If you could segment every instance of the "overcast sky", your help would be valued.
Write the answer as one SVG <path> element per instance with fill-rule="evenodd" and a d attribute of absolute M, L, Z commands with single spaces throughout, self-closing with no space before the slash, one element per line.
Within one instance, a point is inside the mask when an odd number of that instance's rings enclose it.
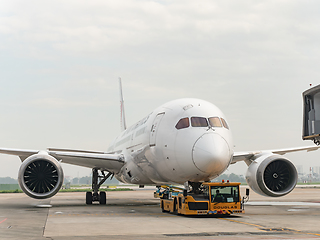
<path fill-rule="evenodd" d="M 31 149 L 45 149 L 49 147 L 95 150 L 106 150 L 108 145 L 120 131 L 118 76 L 123 80 L 127 125 L 131 125 L 165 102 L 184 97 L 196 97 L 212 102 L 224 112 L 232 129 L 237 151 L 270 149 L 314 145 L 301 139 L 302 119 L 302 92 L 309 88 L 309 84 L 318 85 L 320 57 L 320 1 L 255 1 L 205 1 L 176 0 L 164 1 L 128 0 L 58 1 L 30 1 L 0 0 L 0 147 Z M 320 151 L 311 153 L 298 153 L 286 155 L 297 165 L 303 165 L 305 172 L 311 166 L 320 166 Z M 0 177 L 10 176 L 16 178 L 20 162 L 19 157 L 0 155 Z M 63 165 L 66 176 L 88 176 L 92 170 Z M 245 163 L 236 163 L 227 173 L 245 174 L 246 167 Z"/>

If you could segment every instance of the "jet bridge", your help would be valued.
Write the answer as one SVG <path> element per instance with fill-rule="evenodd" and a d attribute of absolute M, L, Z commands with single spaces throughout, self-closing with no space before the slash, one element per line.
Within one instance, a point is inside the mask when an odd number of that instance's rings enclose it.
<path fill-rule="evenodd" d="M 303 92 L 303 109 L 304 107 L 303 114 L 303 134 L 302 136 L 303 140 L 313 140 L 316 145 L 320 145 L 320 85 L 316 85 L 318 86 L 313 87 L 310 89 Z"/>

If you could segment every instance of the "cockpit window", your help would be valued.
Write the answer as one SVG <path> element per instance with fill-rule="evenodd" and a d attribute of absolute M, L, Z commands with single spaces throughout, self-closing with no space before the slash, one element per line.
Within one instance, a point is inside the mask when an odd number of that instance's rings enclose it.
<path fill-rule="evenodd" d="M 192 127 L 207 127 L 208 125 L 207 119 L 202 117 L 191 117 L 191 123 Z"/>
<path fill-rule="evenodd" d="M 222 118 L 221 119 L 222 123 L 225 128 L 228 129 L 229 129 L 227 122 Z"/>
<path fill-rule="evenodd" d="M 223 118 L 215 117 L 206 118 L 202 117 L 191 117 L 191 126 L 194 127 L 208 127 L 209 125 L 212 127 L 222 127 L 222 126 L 227 129 L 229 129 L 228 125 L 224 119 Z M 179 120 L 175 127 L 177 128 L 175 129 L 182 129 L 190 127 L 190 122 L 188 117 L 187 117 Z"/>
<path fill-rule="evenodd" d="M 188 128 L 190 126 L 189 119 L 188 117 L 184 118 L 183 118 L 179 120 L 175 127 L 178 129 Z"/>
<path fill-rule="evenodd" d="M 209 122 L 211 127 L 222 127 L 221 121 L 220 121 L 219 117 L 211 117 L 210 119 L 209 117 Z"/>

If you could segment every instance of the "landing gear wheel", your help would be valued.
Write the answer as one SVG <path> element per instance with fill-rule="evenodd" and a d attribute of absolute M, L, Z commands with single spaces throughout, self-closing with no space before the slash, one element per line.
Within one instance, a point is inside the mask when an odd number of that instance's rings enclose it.
<path fill-rule="evenodd" d="M 99 194 L 99 189 L 104 182 L 111 176 L 114 174 L 110 172 L 106 175 L 105 174 L 103 170 L 99 170 L 94 167 L 92 170 L 92 191 L 91 196 L 87 197 L 86 200 L 87 204 L 92 204 L 92 202 L 96 202 L 96 201 L 103 205 L 107 204 L 106 203 L 106 193 L 103 191 L 102 190 Z M 99 174 L 99 171 L 100 171 L 101 174 Z M 87 196 L 90 194 L 86 193 L 88 194 Z"/>
<path fill-rule="evenodd" d="M 106 192 L 102 191 L 100 191 L 100 196 L 99 201 L 100 205 L 105 205 L 106 203 Z"/>
<path fill-rule="evenodd" d="M 87 205 L 91 205 L 92 203 L 92 192 L 86 192 L 86 203 Z"/>

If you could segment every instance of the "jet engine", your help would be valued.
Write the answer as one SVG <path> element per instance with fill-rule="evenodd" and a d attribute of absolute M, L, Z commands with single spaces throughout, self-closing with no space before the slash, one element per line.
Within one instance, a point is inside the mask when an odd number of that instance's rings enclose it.
<path fill-rule="evenodd" d="M 292 162 L 285 158 L 280 155 L 272 154 L 264 154 L 259 156 L 250 164 L 246 174 L 246 180 L 249 186 L 257 193 L 261 195 L 274 197 L 278 197 L 283 196 L 289 193 L 293 190 L 296 185 L 298 177 L 297 171 L 295 167 Z"/>
<path fill-rule="evenodd" d="M 64 176 L 62 168 L 59 162 L 53 157 L 49 155 L 45 152 L 40 153 L 29 156 L 28 158 L 24 160 L 20 167 L 18 175 L 18 180 L 20 187 L 23 191 L 25 193 L 32 198 L 41 199 L 49 198 L 55 195 L 60 189 L 62 185 Z"/>

